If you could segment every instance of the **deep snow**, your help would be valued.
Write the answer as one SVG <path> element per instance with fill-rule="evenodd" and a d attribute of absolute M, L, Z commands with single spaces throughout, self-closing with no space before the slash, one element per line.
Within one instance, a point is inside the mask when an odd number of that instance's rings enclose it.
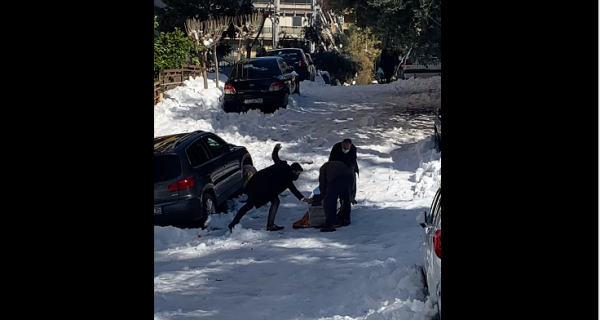
<path fill-rule="evenodd" d="M 292 223 L 301 218 L 308 208 L 287 191 L 283 193 L 276 223 L 286 227 L 283 233 L 265 231 L 268 206 L 249 211 L 231 235 L 226 226 L 241 205 L 238 199 L 231 202 L 236 210 L 211 217 L 205 230 L 183 230 L 172 227 L 154 227 L 154 305 L 155 319 L 303 319 L 342 320 L 429 319 L 435 314 L 434 304 L 425 296 L 420 275 L 414 265 L 422 264 L 418 244 L 422 230 L 415 220 L 416 215 L 429 207 L 433 196 L 441 183 L 441 155 L 433 149 L 433 110 L 441 104 L 441 77 L 400 81 L 381 85 L 331 87 L 318 82 L 301 82 L 301 95 L 292 95 L 288 108 L 266 115 L 255 109 L 245 114 L 225 114 L 220 108 L 219 98 L 222 93 L 211 79 L 209 90 L 203 89 L 203 79 L 187 80 L 184 85 L 164 93 L 165 100 L 154 107 L 155 136 L 197 130 L 213 131 L 230 143 L 247 146 L 258 171 L 272 164 L 271 153 L 275 144 L 281 142 L 280 158 L 291 162 L 300 161 L 305 171 L 295 185 L 307 197 L 318 184 L 318 168 L 326 162 L 332 145 L 348 136 L 357 147 L 360 176 L 357 183 L 359 204 L 353 207 L 351 225 L 330 233 L 321 233 L 316 229 L 292 229 Z"/>

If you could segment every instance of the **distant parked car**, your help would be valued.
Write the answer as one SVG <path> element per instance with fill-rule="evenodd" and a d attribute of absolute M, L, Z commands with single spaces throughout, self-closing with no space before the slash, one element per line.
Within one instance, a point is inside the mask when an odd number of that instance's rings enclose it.
<path fill-rule="evenodd" d="M 407 54 L 402 59 L 400 63 L 398 68 L 397 73 L 399 79 L 405 79 L 419 77 L 424 77 L 441 76 L 441 63 L 436 57 L 432 57 L 428 63 L 420 63 L 418 58 L 411 57 L 412 47 Z"/>
<path fill-rule="evenodd" d="M 218 208 L 224 204 L 228 198 L 241 194 L 244 180 L 242 166 L 248 164 L 252 164 L 252 159 L 245 147 L 229 144 L 213 133 L 201 131 L 175 134 L 154 138 L 154 225 L 163 226 L 181 226 L 202 227 L 209 215 L 217 212 Z"/>
<path fill-rule="evenodd" d="M 294 68 L 288 65 L 282 57 L 261 57 L 238 61 L 232 68 L 230 75 L 224 86 L 223 106 L 224 112 L 242 112 L 251 109 L 259 109 L 266 112 L 273 111 L 278 108 L 283 107 L 287 107 L 290 94 L 297 90 L 297 81 L 298 75 L 294 70 Z"/>
<path fill-rule="evenodd" d="M 441 137 L 442 133 L 441 118 L 441 106 L 436 110 L 436 115 L 434 121 L 434 136 L 436 144 L 436 148 L 440 153 L 441 151 Z"/>
<path fill-rule="evenodd" d="M 306 80 L 314 81 L 316 73 L 316 70 L 313 63 L 308 61 L 305 54 L 303 50 L 299 48 L 283 48 L 281 49 L 276 49 L 267 51 L 266 56 L 277 56 L 281 57 L 285 60 L 288 65 L 293 66 L 300 77 L 299 76 L 298 82 Z"/>
<path fill-rule="evenodd" d="M 432 301 L 438 305 L 439 316 L 441 320 L 441 186 L 437 192 L 432 203 L 429 214 L 426 212 L 420 213 L 417 217 L 417 221 L 424 230 L 420 247 L 423 258 L 423 272 L 425 281 Z"/>

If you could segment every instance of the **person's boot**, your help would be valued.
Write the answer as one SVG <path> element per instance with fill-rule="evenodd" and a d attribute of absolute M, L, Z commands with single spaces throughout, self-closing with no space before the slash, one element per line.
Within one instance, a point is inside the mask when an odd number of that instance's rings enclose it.
<path fill-rule="evenodd" d="M 351 222 L 350 220 L 343 220 L 339 222 L 334 226 L 338 228 L 344 226 L 348 226 L 352 223 Z"/>
<path fill-rule="evenodd" d="M 270 226 L 268 224 L 266 228 L 269 231 L 278 231 L 284 229 L 284 227 L 282 226 L 278 226 L 274 224 Z"/>
<path fill-rule="evenodd" d="M 331 226 L 332 227 L 325 227 L 320 229 L 320 232 L 332 232 L 336 231 L 335 227 Z"/>

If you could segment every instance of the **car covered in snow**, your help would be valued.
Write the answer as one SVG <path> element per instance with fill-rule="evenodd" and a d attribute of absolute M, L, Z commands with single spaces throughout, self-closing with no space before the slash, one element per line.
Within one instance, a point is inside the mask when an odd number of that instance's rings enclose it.
<path fill-rule="evenodd" d="M 204 223 L 210 214 L 216 213 L 218 208 L 230 198 L 241 193 L 244 181 L 243 172 L 243 166 L 247 164 L 252 165 L 252 158 L 245 147 L 229 144 L 213 133 L 202 131 L 173 134 L 154 138 L 154 225 L 161 226 L 203 227 Z"/>
<path fill-rule="evenodd" d="M 418 223 L 424 231 L 421 237 L 420 248 L 423 260 L 423 267 L 422 269 L 424 278 L 431 300 L 437 304 L 440 317 L 441 319 L 441 186 L 434 196 L 429 215 L 426 211 L 419 214 L 416 219 Z"/>
<path fill-rule="evenodd" d="M 243 112 L 252 109 L 257 109 L 268 112 L 287 107 L 289 99 L 289 95 L 298 91 L 298 76 L 293 67 L 288 65 L 282 57 L 261 57 L 257 58 L 245 59 L 235 63 L 224 86 L 223 105 L 224 112 Z"/>

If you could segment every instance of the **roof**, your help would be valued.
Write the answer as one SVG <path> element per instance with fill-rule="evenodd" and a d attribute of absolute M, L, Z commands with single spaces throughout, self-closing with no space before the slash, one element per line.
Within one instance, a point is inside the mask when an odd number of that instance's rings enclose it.
<path fill-rule="evenodd" d="M 279 48 L 277 49 L 273 49 L 267 50 L 267 52 L 280 51 L 298 50 L 303 51 L 303 49 L 301 48 Z"/>
<path fill-rule="evenodd" d="M 197 131 L 185 133 L 181 133 L 163 136 L 157 137 L 154 138 L 154 153 L 163 153 L 173 151 L 180 145 L 186 145 L 182 143 L 189 138 L 196 135 L 206 133 L 203 131 Z"/>
<path fill-rule="evenodd" d="M 281 57 L 277 56 L 266 56 L 262 57 L 257 57 L 248 59 L 244 59 L 237 62 L 238 63 L 245 63 L 258 60 L 270 60 L 281 59 Z"/>

